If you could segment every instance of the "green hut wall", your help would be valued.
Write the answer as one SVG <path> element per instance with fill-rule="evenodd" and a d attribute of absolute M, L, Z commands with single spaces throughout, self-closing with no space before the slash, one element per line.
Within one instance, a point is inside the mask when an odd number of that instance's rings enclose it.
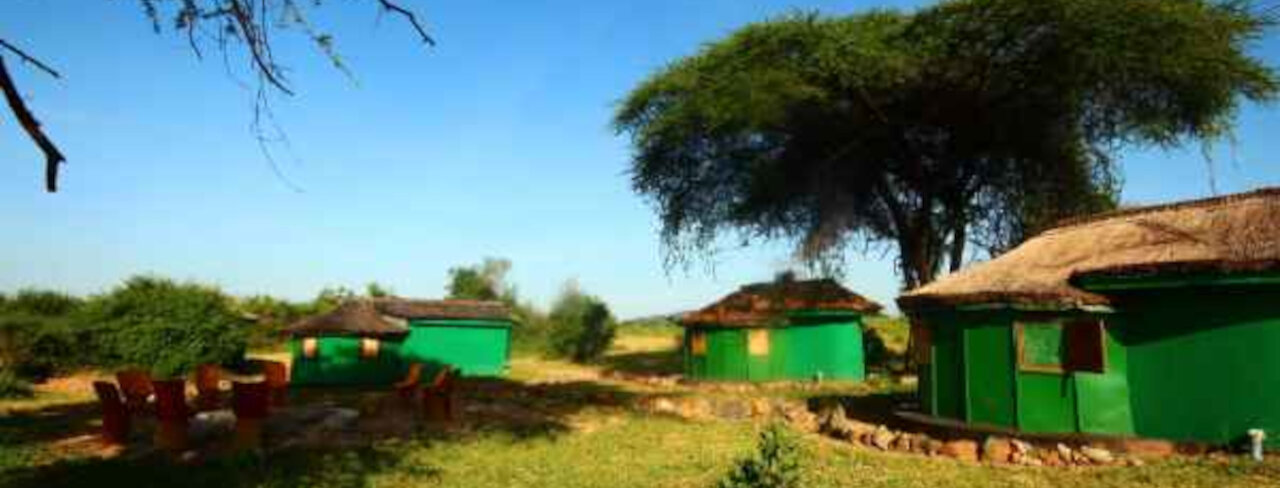
<path fill-rule="evenodd" d="M 460 370 L 464 376 L 499 376 L 506 373 L 510 354 L 510 322 L 491 320 L 411 320 L 409 324 L 411 330 L 401 350 L 402 356 L 407 360 L 432 364 L 448 364 Z"/>
<path fill-rule="evenodd" d="M 464 376 L 501 376 L 507 372 L 510 350 L 510 322 L 497 320 L 411 320 L 409 333 L 406 337 L 380 339 L 378 358 L 361 358 L 360 353 L 360 338 L 347 336 L 317 336 L 317 353 L 315 358 L 304 358 L 301 336 L 290 341 L 290 351 L 293 358 L 291 382 L 300 385 L 386 385 L 402 379 L 407 373 L 409 363 L 416 362 L 427 364 L 427 379 L 440 365 L 447 364 L 459 369 Z"/>
<path fill-rule="evenodd" d="M 922 404 L 932 415 L 975 423 L 1016 428 L 1030 432 L 1072 432 L 1080 430 L 1132 435 L 1134 429 L 1127 391 L 1127 351 L 1108 326 L 1105 330 L 1106 367 L 1103 373 L 1024 370 L 1018 364 L 1016 323 L 1025 326 L 1048 325 L 1077 318 L 1078 315 L 1031 312 L 974 310 L 938 312 L 921 317 L 919 321 L 931 330 L 930 363 L 920 371 L 920 393 Z"/>
<path fill-rule="evenodd" d="M 380 340 L 378 358 L 362 358 L 360 354 L 361 338 L 342 336 L 325 336 L 317 338 L 316 356 L 312 358 L 304 357 L 301 338 L 289 341 L 292 358 L 291 383 L 303 385 L 349 385 L 388 384 L 403 378 L 407 371 L 407 366 L 401 359 L 401 343 L 396 340 Z"/>
<path fill-rule="evenodd" d="M 837 317 L 793 316 L 787 325 L 774 327 L 732 328 L 713 326 L 690 326 L 686 328 L 684 343 L 685 373 L 690 378 L 714 381 L 750 381 L 755 382 L 814 379 L 820 374 L 824 379 L 847 380 L 862 380 L 865 376 L 860 316 L 845 314 Z M 752 331 L 765 331 L 768 335 L 768 355 L 754 355 L 749 353 L 749 337 Z M 703 334 L 706 341 L 706 354 L 694 354 L 692 341 L 695 334 Z"/>
<path fill-rule="evenodd" d="M 1260 428 L 1268 432 L 1268 445 L 1280 445 L 1280 310 L 1280 276 L 1273 275 L 1250 282 L 1202 277 L 1173 282 L 1097 284 L 1095 289 L 1105 289 L 1125 312 L 1117 318 L 1118 337 L 1127 345 L 1129 364 L 1129 384 L 1136 431 L 1145 436 L 1222 443 L 1238 441 L 1248 429 Z"/>

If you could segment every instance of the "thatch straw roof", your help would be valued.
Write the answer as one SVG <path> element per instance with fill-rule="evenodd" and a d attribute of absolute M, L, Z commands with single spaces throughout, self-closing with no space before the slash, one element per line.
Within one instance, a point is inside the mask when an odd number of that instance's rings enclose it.
<path fill-rule="evenodd" d="M 823 280 L 765 282 L 747 285 L 704 308 L 683 315 L 679 321 L 684 325 L 703 325 L 727 327 L 743 327 L 766 326 L 775 324 L 789 312 L 798 311 L 845 311 L 866 314 L 877 314 L 882 307 L 878 304 L 845 288 L 833 280 Z"/>
<path fill-rule="evenodd" d="M 403 320 L 383 314 L 373 302 L 365 300 L 348 301 L 330 312 L 306 318 L 283 329 L 286 334 L 298 336 L 335 335 L 366 336 L 376 337 L 408 334 L 409 330 Z"/>
<path fill-rule="evenodd" d="M 1067 222 L 1029 240 L 998 258 L 969 267 L 902 295 L 897 301 L 904 310 L 972 304 L 1000 304 L 1082 308 L 1110 304 L 1107 297 L 1075 287 L 1072 280 L 1086 276 L 1211 272 L 1224 272 L 1280 270 L 1280 187 L 1251 192 L 1215 198 L 1125 210 Z"/>
<path fill-rule="evenodd" d="M 493 301 L 465 300 L 414 300 L 398 298 L 377 299 L 378 308 L 385 314 L 405 319 L 457 319 L 512 320 L 511 309 L 501 302 Z"/>
<path fill-rule="evenodd" d="M 500 302 L 466 300 L 413 300 L 397 298 L 380 298 L 369 300 L 355 300 L 347 302 L 330 312 L 304 319 L 286 328 L 284 332 L 291 335 L 338 335 L 371 336 L 403 335 L 409 332 L 408 319 L 475 319 L 512 321 L 510 310 Z"/>

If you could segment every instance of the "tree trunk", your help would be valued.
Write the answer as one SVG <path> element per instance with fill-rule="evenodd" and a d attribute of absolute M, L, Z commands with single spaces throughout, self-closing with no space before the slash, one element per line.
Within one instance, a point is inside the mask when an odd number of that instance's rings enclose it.
<path fill-rule="evenodd" d="M 967 226 L 963 219 L 956 219 L 957 221 L 952 223 L 952 242 L 950 247 L 949 266 L 949 271 L 954 272 L 958 271 L 962 264 L 967 238 Z"/>

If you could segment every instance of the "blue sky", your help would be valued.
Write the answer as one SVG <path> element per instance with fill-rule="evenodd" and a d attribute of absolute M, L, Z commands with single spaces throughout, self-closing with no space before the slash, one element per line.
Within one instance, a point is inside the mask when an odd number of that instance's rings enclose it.
<path fill-rule="evenodd" d="M 217 55 L 196 60 L 180 35 L 153 33 L 135 1 L 7 0 L 0 4 L 0 35 L 60 68 L 65 79 L 53 80 L 11 60 L 9 65 L 32 106 L 69 158 L 58 195 L 42 192 L 42 158 L 5 111 L 0 117 L 0 292 L 36 285 L 85 294 L 103 291 L 129 275 L 146 272 L 215 283 L 236 294 L 269 293 L 298 299 L 312 297 L 323 285 L 358 287 L 375 280 L 406 296 L 439 297 L 449 267 L 501 255 L 515 262 L 510 278 L 525 296 L 544 305 L 570 277 L 607 300 L 621 317 L 670 312 L 700 306 L 745 282 L 766 279 L 789 264 L 789 249 L 783 242 L 725 251 L 716 259 L 714 274 L 701 266 L 668 275 L 662 268 L 655 213 L 628 187 L 628 143 L 608 126 L 616 102 L 650 72 L 747 23 L 799 9 L 841 13 L 876 7 L 910 8 L 920 2 L 809 2 L 718 0 L 579 1 L 403 0 L 417 9 L 440 45 L 425 50 L 397 18 L 378 16 L 372 2 L 332 2 L 311 20 L 336 36 L 337 47 L 355 75 L 350 81 L 296 36 L 278 39 L 277 54 L 288 65 L 297 97 L 275 99 L 274 110 L 292 142 L 292 153 L 277 153 L 279 169 L 301 192 L 275 175 L 250 134 L 252 95 L 230 75 Z M 1278 107 L 1244 107 L 1235 143 L 1212 148 L 1219 193 L 1280 184 L 1280 119 Z M 1123 154 L 1126 203 L 1151 203 L 1210 195 L 1200 147 L 1177 151 L 1131 150 Z M 844 283 L 888 305 L 899 287 L 888 255 L 851 256 Z M 1255 48 L 1257 55 L 1280 66 L 1280 42 L 1274 32 Z M 232 72 L 245 79 L 242 60 L 232 58 Z"/>

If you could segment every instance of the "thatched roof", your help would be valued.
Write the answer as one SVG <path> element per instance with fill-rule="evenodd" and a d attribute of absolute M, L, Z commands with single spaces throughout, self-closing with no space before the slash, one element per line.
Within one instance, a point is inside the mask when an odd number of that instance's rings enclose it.
<path fill-rule="evenodd" d="M 348 301 L 331 312 L 304 319 L 286 328 L 284 333 L 294 335 L 339 335 L 372 336 L 404 335 L 410 331 L 406 321 L 413 319 L 453 319 L 458 320 L 473 319 L 513 321 L 510 310 L 500 302 L 466 300 L 413 300 L 397 298 L 370 299 Z"/>
<path fill-rule="evenodd" d="M 679 321 L 684 325 L 704 325 L 728 327 L 747 327 L 772 325 L 789 312 L 798 311 L 843 311 L 870 314 L 878 313 L 882 306 L 845 288 L 831 279 L 804 281 L 781 281 L 751 284 L 747 285 L 704 308 L 683 315 Z"/>
<path fill-rule="evenodd" d="M 1067 222 L 1029 240 L 1002 256 L 967 268 L 900 296 L 897 302 L 904 310 L 972 304 L 1001 304 L 1083 308 L 1109 304 L 1108 297 L 1075 287 L 1072 280 L 1087 276 L 1157 275 L 1190 272 L 1230 272 L 1280 270 L 1280 187 L 1215 198 L 1125 210 Z"/>
<path fill-rule="evenodd" d="M 373 302 L 365 300 L 348 301 L 330 312 L 306 318 L 283 329 L 286 334 L 298 336 L 333 335 L 368 336 L 376 337 L 408 334 L 409 330 L 403 320 L 386 315 L 379 311 Z"/>
<path fill-rule="evenodd" d="M 398 298 L 377 299 L 378 308 L 385 314 L 405 319 L 468 319 L 499 320 L 512 321 L 512 312 L 505 304 L 495 301 L 463 300 L 414 300 Z"/>

